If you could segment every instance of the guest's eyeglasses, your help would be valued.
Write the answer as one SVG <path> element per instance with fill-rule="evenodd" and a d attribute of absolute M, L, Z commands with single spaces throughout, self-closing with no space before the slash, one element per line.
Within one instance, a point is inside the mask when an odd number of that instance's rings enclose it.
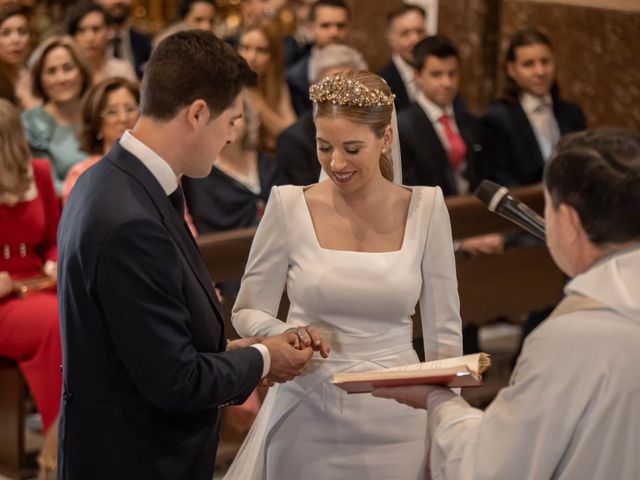
<path fill-rule="evenodd" d="M 100 112 L 100 118 L 106 118 L 112 120 L 117 118 L 122 113 L 128 117 L 139 113 L 139 105 L 126 105 L 121 107 L 113 107 L 107 108 Z"/>

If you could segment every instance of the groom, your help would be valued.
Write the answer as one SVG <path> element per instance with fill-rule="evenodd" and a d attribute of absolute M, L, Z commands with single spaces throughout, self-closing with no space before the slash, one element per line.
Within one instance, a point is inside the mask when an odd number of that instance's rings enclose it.
<path fill-rule="evenodd" d="M 221 311 L 214 290 L 196 245 L 184 223 L 182 191 L 176 179 L 182 175 L 206 177 L 220 149 L 235 138 L 234 122 L 242 116 L 241 89 L 256 79 L 245 62 L 222 41 L 203 31 L 186 31 L 170 36 L 158 46 L 145 70 L 142 99 L 142 117 L 134 129 L 126 133 L 109 153 L 79 179 L 66 205 L 59 229 L 59 299 L 62 336 L 64 389 L 60 420 L 59 479 L 190 479 L 211 480 L 218 439 L 218 406 L 243 402 L 262 378 L 281 383 L 299 374 L 311 356 L 311 348 L 295 349 L 297 337 L 291 333 L 265 339 L 244 339 L 226 349 Z"/>

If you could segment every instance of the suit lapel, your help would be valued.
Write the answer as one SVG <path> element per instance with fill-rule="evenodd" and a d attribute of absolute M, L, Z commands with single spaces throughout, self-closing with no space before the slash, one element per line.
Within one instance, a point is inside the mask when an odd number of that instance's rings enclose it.
<path fill-rule="evenodd" d="M 183 219 L 179 218 L 171 202 L 156 179 L 139 159 L 116 143 L 112 149 L 106 156 L 114 165 L 132 175 L 142 186 L 151 198 L 162 217 L 162 221 L 190 267 L 195 276 L 207 295 L 219 321 L 223 324 L 223 318 L 220 306 L 215 293 L 211 279 L 203 262 L 198 246 L 186 226 Z"/>
<path fill-rule="evenodd" d="M 532 157 L 535 158 L 536 164 L 539 168 L 544 163 L 538 142 L 532 127 L 524 111 L 519 103 L 513 106 L 513 111 L 514 131 L 522 133 L 524 144 L 525 142 L 527 152 L 531 152 Z"/>
<path fill-rule="evenodd" d="M 554 112 L 554 116 L 557 122 L 559 130 L 561 135 L 564 135 L 572 131 L 571 122 L 567 115 L 565 115 L 565 111 L 564 106 L 562 101 L 558 99 L 559 100 L 554 101 L 553 108 Z"/>
<path fill-rule="evenodd" d="M 392 90 L 396 95 L 396 106 L 399 111 L 404 108 L 410 104 L 410 99 L 403 80 L 394 62 L 392 61 L 389 66 L 389 71 L 388 69 L 390 84 Z"/>

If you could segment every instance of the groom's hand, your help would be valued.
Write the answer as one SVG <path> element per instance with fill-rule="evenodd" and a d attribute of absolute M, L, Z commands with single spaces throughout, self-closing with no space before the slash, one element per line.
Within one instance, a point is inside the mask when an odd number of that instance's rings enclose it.
<path fill-rule="evenodd" d="M 253 336 L 253 337 L 242 338 L 227 342 L 226 351 L 231 351 L 236 349 L 243 348 L 256 344 L 263 342 L 264 337 Z"/>
<path fill-rule="evenodd" d="M 299 344 L 299 339 L 296 334 L 289 332 L 282 333 L 284 334 L 266 338 L 261 343 L 268 348 L 271 360 L 271 366 L 267 378 L 268 379 L 278 383 L 282 383 L 288 381 L 301 374 L 307 364 L 313 353 L 313 349 L 309 347 L 301 349 L 295 347 Z"/>

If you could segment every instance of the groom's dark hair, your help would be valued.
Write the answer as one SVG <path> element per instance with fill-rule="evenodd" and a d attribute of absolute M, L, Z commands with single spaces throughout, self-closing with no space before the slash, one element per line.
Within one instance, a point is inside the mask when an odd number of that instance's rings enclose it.
<path fill-rule="evenodd" d="M 178 32 L 164 39 L 155 50 L 145 68 L 142 85 L 141 106 L 142 115 L 161 120 L 168 120 L 174 117 L 180 109 L 199 99 L 204 100 L 213 113 L 219 114 L 230 106 L 245 85 L 256 85 L 256 76 L 244 60 L 225 42 L 209 32 L 196 30 Z"/>

